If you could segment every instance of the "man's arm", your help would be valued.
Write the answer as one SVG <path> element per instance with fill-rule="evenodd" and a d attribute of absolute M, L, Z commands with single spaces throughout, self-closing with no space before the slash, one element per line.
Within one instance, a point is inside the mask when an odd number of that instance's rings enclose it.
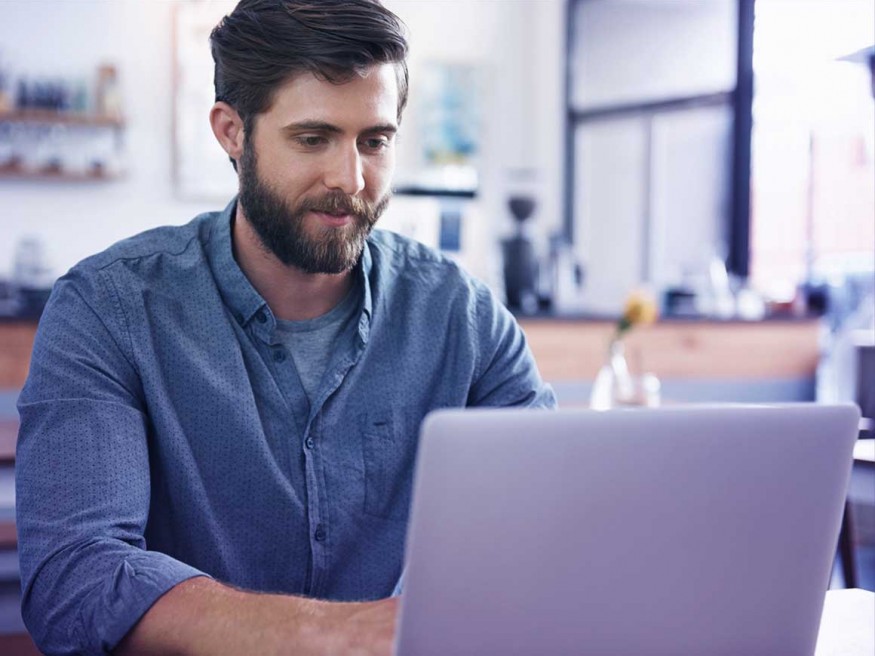
<path fill-rule="evenodd" d="M 312 656 L 336 654 L 370 656 L 391 654 L 397 606 L 397 599 L 357 603 L 326 602 L 289 596 L 245 592 L 228 587 L 203 576 L 180 583 L 159 599 L 125 638 L 114 653 L 120 656 L 136 656 L 150 654 L 176 654 L 188 656 L 235 656 L 241 654 Z"/>
<path fill-rule="evenodd" d="M 21 421 L 16 456 L 16 518 L 22 591 L 22 617 L 37 646 L 45 654 L 108 654 L 157 598 L 181 582 L 204 573 L 163 553 L 147 551 L 144 534 L 149 512 L 151 489 L 146 414 L 141 386 L 119 305 L 97 270 L 78 269 L 57 282 L 42 317 L 34 345 L 28 379 L 17 403 Z"/>
<path fill-rule="evenodd" d="M 557 408 L 557 400 L 551 387 L 542 380 L 522 330 L 512 315 L 483 284 L 477 284 L 476 314 L 473 319 L 478 344 L 475 377 L 467 399 L 467 406 Z"/>

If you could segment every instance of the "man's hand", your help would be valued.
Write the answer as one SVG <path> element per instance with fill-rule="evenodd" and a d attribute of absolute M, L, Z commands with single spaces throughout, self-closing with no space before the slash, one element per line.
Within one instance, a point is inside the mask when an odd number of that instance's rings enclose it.
<path fill-rule="evenodd" d="M 202 576 L 180 583 L 159 599 L 122 641 L 114 653 L 121 656 L 156 654 L 220 656 L 224 655 L 257 654 L 267 656 L 331 656 L 338 654 L 357 656 L 391 656 L 398 605 L 397 599 L 355 603 L 327 602 L 297 597 L 245 592 L 228 587 Z"/>

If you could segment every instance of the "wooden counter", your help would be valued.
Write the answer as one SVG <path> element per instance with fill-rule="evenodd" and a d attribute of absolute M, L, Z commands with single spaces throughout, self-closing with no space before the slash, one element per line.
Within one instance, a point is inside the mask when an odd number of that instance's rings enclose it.
<path fill-rule="evenodd" d="M 625 337 L 627 359 L 631 368 L 638 372 L 651 372 L 664 379 L 791 379 L 814 378 L 819 358 L 819 321 L 812 319 L 793 321 L 734 322 L 683 321 L 673 320 L 634 329 Z M 606 360 L 608 346 L 616 324 L 606 321 L 520 319 L 521 323 L 544 379 L 552 382 L 593 379 Z"/>
<path fill-rule="evenodd" d="M 0 389 L 16 389 L 22 387 L 26 378 L 30 361 L 30 357 L 37 325 L 35 321 L 16 321 L 8 320 L 0 323 Z"/>

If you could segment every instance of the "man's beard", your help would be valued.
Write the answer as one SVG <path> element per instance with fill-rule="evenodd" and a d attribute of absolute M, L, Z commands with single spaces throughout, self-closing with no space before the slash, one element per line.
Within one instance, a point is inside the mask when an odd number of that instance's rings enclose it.
<path fill-rule="evenodd" d="M 293 266 L 307 273 L 339 274 L 350 270 L 358 263 L 368 235 L 390 201 L 389 192 L 374 204 L 338 191 L 332 191 L 315 198 L 303 198 L 292 208 L 260 178 L 257 169 L 257 159 L 253 145 L 248 143 L 240 160 L 240 188 L 239 199 L 246 218 L 257 234 L 263 247 L 287 266 Z M 314 224 L 315 236 L 308 233 L 304 218 L 308 211 L 349 214 L 353 220 L 345 226 L 333 228 Z"/>

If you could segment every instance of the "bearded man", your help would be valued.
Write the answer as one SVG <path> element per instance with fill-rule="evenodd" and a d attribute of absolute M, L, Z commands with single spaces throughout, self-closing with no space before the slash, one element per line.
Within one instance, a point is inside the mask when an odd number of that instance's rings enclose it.
<path fill-rule="evenodd" d="M 434 408 L 476 406 L 554 406 L 556 398 L 540 378 L 518 325 L 486 288 L 439 254 L 400 236 L 372 230 L 389 199 L 397 132 L 407 97 L 406 43 L 399 19 L 374 0 L 243 0 L 211 33 L 217 98 L 209 117 L 214 134 L 239 174 L 239 195 L 224 210 L 201 215 L 185 226 L 159 228 L 125 240 L 82 262 L 57 282 L 40 325 L 27 383 L 20 397 L 21 428 L 17 456 L 17 506 L 24 620 L 38 646 L 47 654 L 389 654 L 398 602 L 391 595 L 401 572 L 414 457 L 420 421 Z"/>

